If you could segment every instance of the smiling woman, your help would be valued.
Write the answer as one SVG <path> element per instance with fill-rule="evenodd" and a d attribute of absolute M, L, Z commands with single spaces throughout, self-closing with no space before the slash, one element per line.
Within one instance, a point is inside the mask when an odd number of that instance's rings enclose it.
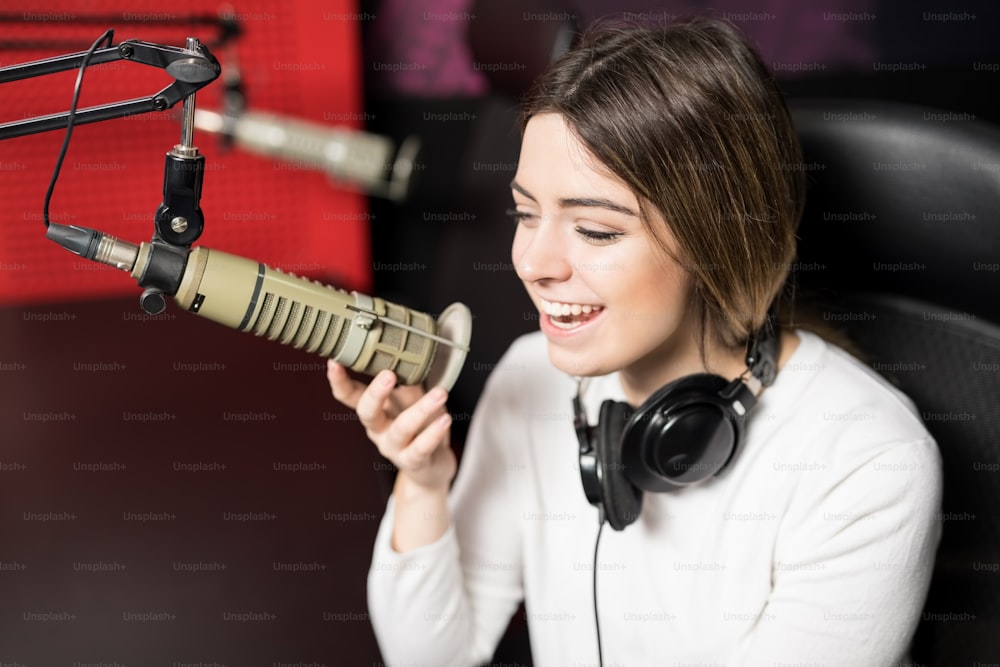
<path fill-rule="evenodd" d="M 539 311 L 552 365 L 573 376 L 597 376 L 621 370 L 626 394 L 637 405 L 660 386 L 681 375 L 705 369 L 693 336 L 698 321 L 689 315 L 692 282 L 681 265 L 670 257 L 678 254 L 677 242 L 665 230 L 662 234 L 670 254 L 661 251 L 639 212 L 641 208 L 635 193 L 604 167 L 583 147 L 560 114 L 546 113 L 532 117 L 526 124 L 519 167 L 512 186 L 518 224 L 511 252 L 515 268 Z M 742 370 L 742 353 L 712 360 L 733 377 Z M 574 317 L 572 311 L 586 308 L 589 317 Z M 663 218 L 651 210 L 656 224 L 665 229 Z"/>
<path fill-rule="evenodd" d="M 725 21 L 698 18 L 659 27 L 597 25 L 541 78 L 526 101 L 520 159 L 511 186 L 516 220 L 511 263 L 538 311 L 539 330 L 517 340 L 492 372 L 470 426 L 460 468 L 450 447 L 445 392 L 396 386 L 389 370 L 365 387 L 333 364 L 327 373 L 335 398 L 355 409 L 372 442 L 399 470 L 374 549 L 368 589 L 372 623 L 383 654 L 389 664 L 475 665 L 488 661 L 517 606 L 524 601 L 534 664 L 888 665 L 905 660 L 928 586 L 940 529 L 941 472 L 938 451 L 910 401 L 841 348 L 775 316 L 795 254 L 795 231 L 803 206 L 803 171 L 794 127 L 771 75 L 741 35 Z M 615 530 L 600 542 L 604 522 Z"/>

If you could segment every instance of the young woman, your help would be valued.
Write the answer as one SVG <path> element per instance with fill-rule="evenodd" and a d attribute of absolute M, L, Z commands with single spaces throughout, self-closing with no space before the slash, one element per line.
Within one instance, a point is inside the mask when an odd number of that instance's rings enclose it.
<path fill-rule="evenodd" d="M 480 399 L 457 476 L 444 391 L 394 387 L 394 374 L 386 370 L 366 386 L 331 364 L 328 375 L 335 399 L 355 408 L 372 442 L 400 470 L 376 543 L 369 578 L 370 613 L 383 655 L 390 665 L 473 665 L 489 659 L 518 604 L 524 600 L 535 665 L 892 665 L 904 659 L 924 601 L 939 535 L 940 463 L 935 444 L 907 399 L 837 346 L 788 322 L 770 337 L 772 367 L 752 366 L 789 272 L 804 193 L 799 147 L 784 101 L 759 57 L 729 24 L 702 17 L 663 27 L 596 28 L 543 76 L 525 103 L 522 152 L 511 186 L 517 225 L 511 252 L 516 271 L 537 308 L 541 330 L 517 340 L 493 372 Z M 695 423 L 680 442 L 739 438 L 735 454 L 701 481 L 661 493 L 605 486 L 635 465 L 614 452 L 589 485 L 580 483 L 588 422 L 614 450 L 624 421 L 679 385 L 699 373 L 722 378 L 728 415 L 745 412 L 745 429 L 707 430 Z M 691 452 L 668 462 L 692 470 L 709 444 L 694 442 Z M 598 539 L 605 517 L 615 529 Z"/>

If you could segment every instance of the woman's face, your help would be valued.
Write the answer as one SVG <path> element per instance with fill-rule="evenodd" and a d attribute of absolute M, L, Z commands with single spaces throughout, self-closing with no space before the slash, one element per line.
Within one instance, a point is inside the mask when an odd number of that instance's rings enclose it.
<path fill-rule="evenodd" d="M 549 113 L 531 117 L 525 129 L 518 168 L 512 186 L 518 224 L 512 248 L 513 265 L 539 312 L 540 327 L 547 339 L 550 360 L 560 371 L 579 376 L 603 375 L 620 369 L 640 392 L 647 383 L 654 390 L 673 376 L 696 370 L 689 365 L 699 358 L 688 305 L 690 288 L 687 273 L 660 250 L 641 222 L 638 200 L 632 191 L 593 158 L 569 129 L 561 115 Z M 675 241 L 667 234 L 672 253 L 677 257 Z M 662 218 L 650 221 L 667 229 Z"/>

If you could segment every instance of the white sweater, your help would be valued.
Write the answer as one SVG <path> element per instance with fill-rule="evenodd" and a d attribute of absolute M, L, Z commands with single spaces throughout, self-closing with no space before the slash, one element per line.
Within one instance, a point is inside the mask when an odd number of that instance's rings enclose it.
<path fill-rule="evenodd" d="M 741 449 L 724 473 L 699 486 L 672 493 L 645 494 L 639 520 L 621 532 L 605 528 L 599 547 L 597 596 L 605 666 L 889 666 L 904 660 L 925 598 L 940 532 L 941 471 L 938 450 L 908 400 L 858 361 L 810 333 L 799 331 L 800 345 L 752 413 Z M 591 578 L 598 520 L 582 489 L 571 405 L 577 383 L 549 365 L 543 335 L 534 332 L 515 342 L 490 377 L 474 417 L 451 498 L 453 524 L 436 543 L 400 555 L 389 546 L 394 506 L 391 497 L 374 548 L 368 583 L 370 615 L 387 665 L 476 665 L 489 659 L 519 602 L 524 599 L 534 663 L 538 667 L 598 665 Z M 603 399 L 624 400 L 616 375 L 591 379 L 584 399 L 593 424 Z"/>

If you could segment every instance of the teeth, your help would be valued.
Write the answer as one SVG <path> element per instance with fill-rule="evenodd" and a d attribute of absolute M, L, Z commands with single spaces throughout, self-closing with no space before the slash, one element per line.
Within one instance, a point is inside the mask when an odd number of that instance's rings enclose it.
<path fill-rule="evenodd" d="M 541 298 L 542 310 L 547 314 L 554 317 L 577 316 L 581 314 L 588 314 L 599 311 L 604 307 L 597 305 L 574 304 L 555 302 L 551 302 Z"/>

